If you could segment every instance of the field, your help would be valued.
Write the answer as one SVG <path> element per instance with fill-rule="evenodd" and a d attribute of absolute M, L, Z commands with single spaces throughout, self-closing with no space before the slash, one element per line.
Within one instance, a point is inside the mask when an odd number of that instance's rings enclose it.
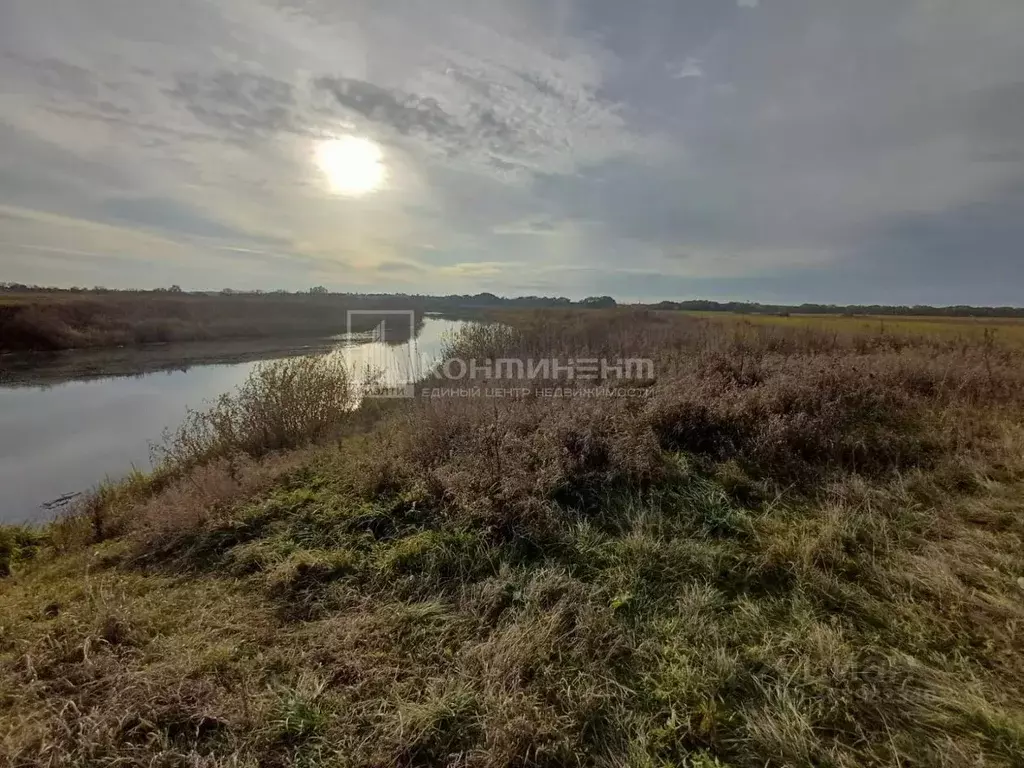
<path fill-rule="evenodd" d="M 726 320 L 754 325 L 781 328 L 808 328 L 816 332 L 881 336 L 887 334 L 904 338 L 938 339 L 972 345 L 985 342 L 988 336 L 998 343 L 1024 346 L 1024 319 L 1017 318 L 904 316 L 860 315 L 855 316 L 814 314 L 781 316 L 771 315 L 727 314 L 711 312 L 690 312 L 690 316 L 711 320 Z"/>
<path fill-rule="evenodd" d="M 1018 324 L 900 319 L 750 317 L 620 309 L 504 312 L 498 325 L 470 326 L 449 343 L 449 359 L 650 359 L 650 375 L 627 381 L 552 380 L 526 387 L 511 377 L 425 381 L 413 400 L 368 399 L 354 409 L 358 388 L 329 360 L 299 359 L 264 367 L 237 393 L 191 419 L 167 442 L 164 464 L 153 474 L 98 488 L 75 513 L 41 530 L 6 528 L 0 537 L 0 720 L 0 752 L 11 765 L 372 766 L 1017 766 L 1024 751 L 1024 354 Z M 449 389 L 479 395 L 433 397 Z"/>

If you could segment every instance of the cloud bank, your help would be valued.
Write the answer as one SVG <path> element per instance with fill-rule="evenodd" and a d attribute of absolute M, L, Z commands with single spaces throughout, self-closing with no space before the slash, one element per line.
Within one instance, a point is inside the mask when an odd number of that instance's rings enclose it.
<path fill-rule="evenodd" d="M 0 279 L 69 285 L 301 288 L 319 282 L 339 290 L 620 295 L 625 299 L 738 298 L 779 301 L 1021 303 L 1024 270 L 1024 51 L 1024 6 L 1014 0 L 982 0 L 968 5 L 915 0 L 748 0 L 552 1 L 190 0 L 7 0 L 0 8 Z M 378 142 L 387 167 L 387 187 L 362 197 L 335 196 L 314 161 L 317 142 L 347 134 Z"/>

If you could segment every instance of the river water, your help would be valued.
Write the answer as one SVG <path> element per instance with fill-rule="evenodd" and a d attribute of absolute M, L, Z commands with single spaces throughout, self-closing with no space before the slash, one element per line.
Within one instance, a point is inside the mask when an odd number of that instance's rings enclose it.
<path fill-rule="evenodd" d="M 382 373 L 389 384 L 405 383 L 438 359 L 444 338 L 465 323 L 427 317 L 412 343 L 390 345 L 366 340 L 312 340 L 306 343 L 265 341 L 257 342 L 179 344 L 133 350 L 80 351 L 35 358 L 0 358 L 0 522 L 39 522 L 53 517 L 61 507 L 53 502 L 92 488 L 103 479 L 123 477 L 132 466 L 149 469 L 151 445 L 180 424 L 188 408 L 196 408 L 241 384 L 259 362 L 302 354 L 333 353 L 342 355 L 356 372 L 370 368 Z"/>

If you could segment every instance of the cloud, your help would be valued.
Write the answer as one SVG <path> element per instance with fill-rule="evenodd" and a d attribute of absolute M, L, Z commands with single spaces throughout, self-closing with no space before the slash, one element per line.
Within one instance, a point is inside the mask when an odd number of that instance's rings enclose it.
<path fill-rule="evenodd" d="M 1024 187 L 1023 8 L 1016 0 L 986 0 L 938 9 L 930 2 L 652 0 L 638 6 L 609 1 L 396 0 L 385 8 L 373 0 L 181 0 L 172 6 L 155 0 L 7 0 L 0 29 L 0 239 L 13 245 L 0 259 L 6 277 L 54 282 L 279 287 L 325 284 L 383 289 L 412 282 L 418 291 L 510 293 L 543 283 L 559 294 L 626 291 L 656 299 L 702 290 L 760 292 L 802 301 L 872 291 L 871 274 L 884 283 L 884 295 L 1001 297 L 1021 280 L 1012 244 L 1024 238 L 1018 191 Z M 313 162 L 317 141 L 350 132 L 380 143 L 390 179 L 386 189 L 360 199 L 333 196 Z"/>
<path fill-rule="evenodd" d="M 191 72 L 178 75 L 173 86 L 165 92 L 169 97 L 180 102 L 200 123 L 226 137 L 238 136 L 248 140 L 263 136 L 271 136 L 284 132 L 299 133 L 303 130 L 296 113 L 297 105 L 294 86 L 288 82 L 262 74 L 234 72 L 224 70 L 206 74 Z"/>
<path fill-rule="evenodd" d="M 188 235 L 194 235 L 202 237 L 244 237 L 243 233 L 201 213 L 192 209 L 184 203 L 171 199 L 140 197 L 132 198 L 113 198 L 103 201 L 100 208 L 112 220 L 130 224 Z"/>
<path fill-rule="evenodd" d="M 450 64 L 435 82 L 424 85 L 422 93 L 384 87 L 353 78 L 321 77 L 313 82 L 315 96 L 328 95 L 340 109 L 339 114 L 353 125 L 396 140 L 401 146 L 414 147 L 421 157 L 448 165 L 485 173 L 505 182 L 518 173 L 550 172 L 573 173 L 582 163 L 598 161 L 629 151 L 632 141 L 622 120 L 609 105 L 602 105 L 588 89 L 569 91 L 566 82 L 539 79 L 528 72 L 493 65 L 482 73 Z M 317 103 L 329 111 L 330 106 L 319 99 Z"/>
<path fill-rule="evenodd" d="M 376 266 L 377 271 L 385 273 L 421 273 L 425 270 L 423 266 L 415 263 L 404 261 L 400 262 L 394 261 L 384 261 Z"/>
<path fill-rule="evenodd" d="M 700 60 L 696 58 L 692 57 L 685 60 L 682 65 L 675 69 L 672 75 L 673 79 L 700 78 L 704 77 L 704 72 Z"/>
<path fill-rule="evenodd" d="M 492 230 L 494 234 L 501 235 L 545 236 L 557 233 L 559 229 L 557 224 L 545 218 L 533 218 L 495 226 Z"/>
<path fill-rule="evenodd" d="M 511 269 L 522 265 L 508 262 L 466 262 L 441 267 L 439 271 L 444 275 L 481 278 L 486 277 L 495 277 L 504 273 Z"/>

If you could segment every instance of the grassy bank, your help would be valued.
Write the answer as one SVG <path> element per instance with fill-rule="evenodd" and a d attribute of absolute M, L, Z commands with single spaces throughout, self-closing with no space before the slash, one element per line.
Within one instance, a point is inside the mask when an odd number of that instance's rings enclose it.
<path fill-rule="evenodd" d="M 158 292 L 140 293 L 126 292 L 92 293 L 36 293 L 0 295 L 0 353 L 122 346 L 177 342 L 337 335 L 346 332 L 348 310 L 417 310 L 406 298 L 361 299 L 357 297 L 306 294 L 214 295 Z M 363 331 L 373 329 L 383 317 L 355 316 L 352 331 Z M 403 330 L 398 322 L 389 337 L 396 339 L 409 332 L 407 321 Z"/>
<path fill-rule="evenodd" d="M 304 376 L 266 376 L 180 432 L 161 475 L 103 491 L 82 513 L 39 532 L 5 530 L 0 551 L 12 574 L 0 583 L 0 749 L 14 765 L 427 765 L 518 766 L 1018 765 L 1024 746 L 1022 635 L 1024 584 L 1024 355 L 1011 344 L 964 345 L 940 338 L 710 322 L 669 312 L 510 313 L 505 327 L 471 328 L 454 340 L 449 355 L 463 357 L 651 358 L 656 374 L 619 398 L 421 398 L 349 408 L 335 373 L 307 361 Z M 476 381 L 483 391 L 518 384 Z"/>

